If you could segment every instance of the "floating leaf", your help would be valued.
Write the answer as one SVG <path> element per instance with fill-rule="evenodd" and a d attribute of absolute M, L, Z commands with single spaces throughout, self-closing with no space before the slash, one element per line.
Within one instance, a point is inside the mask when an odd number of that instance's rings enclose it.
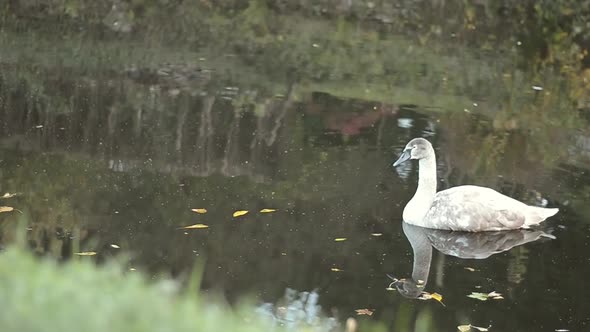
<path fill-rule="evenodd" d="M 457 327 L 459 331 L 464 332 L 470 331 L 471 329 L 471 328 L 484 332 L 489 331 L 489 328 L 491 328 L 491 324 L 489 327 L 485 328 L 476 326 L 469 324 L 467 325 L 461 325 Z"/>
<path fill-rule="evenodd" d="M 376 237 L 384 235 L 381 233 L 372 233 L 371 235 Z"/>
<path fill-rule="evenodd" d="M 233 217 L 237 217 L 242 216 L 248 213 L 248 211 L 246 210 L 238 210 L 233 213 Z"/>
<path fill-rule="evenodd" d="M 372 316 L 374 310 L 370 309 L 357 309 L 355 310 L 358 316 L 359 315 L 365 315 Z"/>
<path fill-rule="evenodd" d="M 14 208 L 12 207 L 4 206 L 0 206 L 0 213 L 5 212 L 10 212 L 14 210 Z"/>
<path fill-rule="evenodd" d="M 113 248 L 118 249 L 121 247 L 116 244 L 112 244 L 110 246 Z"/>
<path fill-rule="evenodd" d="M 345 241 L 348 239 L 346 238 L 342 237 L 344 238 L 335 238 L 334 241 L 336 242 L 340 242 Z"/>
<path fill-rule="evenodd" d="M 464 267 L 464 269 L 469 271 L 472 272 L 477 271 L 473 268 L 469 267 Z"/>
<path fill-rule="evenodd" d="M 472 298 L 482 301 L 484 301 L 488 300 L 488 294 L 484 293 L 477 292 L 473 292 L 470 294 L 466 296 Z"/>
<path fill-rule="evenodd" d="M 0 198 L 4 199 L 13 197 L 19 195 L 16 193 L 5 193 L 4 195 L 0 197 Z"/>
<path fill-rule="evenodd" d="M 191 211 L 201 214 L 207 213 L 207 209 L 201 208 L 197 208 L 195 209 L 191 209 Z"/>
<path fill-rule="evenodd" d="M 493 298 L 502 297 L 502 295 L 501 294 L 494 291 L 491 292 L 487 294 L 489 298 Z"/>
<path fill-rule="evenodd" d="M 269 213 L 274 212 L 277 210 L 275 209 L 265 209 L 267 208 L 260 210 L 260 213 Z"/>
<path fill-rule="evenodd" d="M 182 229 L 202 229 L 207 228 L 210 226 L 203 224 L 193 224 L 195 225 L 191 225 L 180 228 Z"/>
<path fill-rule="evenodd" d="M 129 268 L 129 271 L 136 271 L 136 269 L 132 267 L 133 268 Z"/>
<path fill-rule="evenodd" d="M 481 301 L 485 301 L 489 299 L 493 299 L 498 300 L 504 299 L 502 295 L 501 294 L 494 291 L 488 293 L 473 292 L 469 295 L 467 295 L 468 297 L 476 299 Z"/>
<path fill-rule="evenodd" d="M 330 269 L 332 270 L 330 271 L 336 272 L 340 272 L 344 271 L 338 268 L 334 267 Z"/>
<path fill-rule="evenodd" d="M 90 252 L 81 252 L 75 253 L 75 255 L 82 256 L 93 256 L 97 254 L 97 253 L 93 251 L 88 251 Z"/>
<path fill-rule="evenodd" d="M 433 299 L 440 303 L 441 305 L 446 306 L 442 301 L 443 298 L 441 294 L 435 293 L 422 292 L 418 298 L 418 299 L 423 300 L 428 300 Z"/>

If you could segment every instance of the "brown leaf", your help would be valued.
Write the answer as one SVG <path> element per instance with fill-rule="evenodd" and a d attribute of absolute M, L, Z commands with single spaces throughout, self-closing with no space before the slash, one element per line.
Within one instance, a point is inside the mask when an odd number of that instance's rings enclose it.
<path fill-rule="evenodd" d="M 0 213 L 5 212 L 10 212 L 14 210 L 14 208 L 12 207 L 4 206 L 0 206 Z"/>
<path fill-rule="evenodd" d="M 191 209 L 191 211 L 201 214 L 207 213 L 207 209 L 203 208 L 197 208 L 195 209 Z"/>
<path fill-rule="evenodd" d="M 242 216 L 248 213 L 248 211 L 246 210 L 238 210 L 233 213 L 233 217 L 237 217 Z"/>
<path fill-rule="evenodd" d="M 374 311 L 373 309 L 357 309 L 354 311 L 358 314 L 356 315 L 365 315 L 372 316 L 372 315 Z"/>

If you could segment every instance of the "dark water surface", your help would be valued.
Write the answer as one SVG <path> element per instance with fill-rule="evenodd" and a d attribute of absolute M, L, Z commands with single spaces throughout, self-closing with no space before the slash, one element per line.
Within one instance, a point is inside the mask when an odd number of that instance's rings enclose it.
<path fill-rule="evenodd" d="M 63 259 L 73 258 L 73 252 L 96 251 L 97 256 L 81 258 L 100 262 L 126 251 L 130 257 L 128 267 L 157 278 L 169 275 L 184 279 L 196 262 L 204 262 L 203 289 L 222 293 L 231 303 L 244 295 L 280 307 L 285 290 L 317 291 L 323 316 L 334 316 L 341 322 L 362 308 L 375 309 L 372 316 L 359 318 L 382 322 L 393 331 L 453 331 L 458 324 L 492 325 L 492 331 L 584 331 L 590 325 L 590 290 L 587 279 L 590 274 L 590 123 L 573 104 L 561 75 L 519 68 L 516 57 L 499 51 L 447 50 L 443 46 L 398 57 L 389 76 L 407 75 L 390 86 L 356 80 L 354 75 L 331 81 L 301 81 L 293 77 L 262 78 L 259 70 L 226 54 L 211 56 L 206 47 L 183 54 L 195 63 L 152 50 L 144 56 L 158 65 L 151 67 L 134 58 L 134 48 L 112 42 L 110 51 L 102 38 L 75 40 L 79 48 L 52 44 L 51 40 L 18 29 L 2 33 L 3 45 L 12 45 L 0 62 L 0 191 L 20 195 L 0 201 L 24 212 L 0 214 L 0 244 L 13 243 L 19 217 L 30 221 L 26 239 L 33 251 Z M 543 229 L 555 236 L 517 246 L 483 259 L 462 259 L 434 250 L 424 291 L 442 294 L 444 304 L 407 298 L 389 289 L 389 274 L 397 278 L 411 278 L 415 254 L 402 229 L 401 213 L 417 186 L 417 163 L 407 163 L 395 170 L 390 166 L 411 137 L 427 137 L 436 148 L 440 189 L 463 184 L 486 185 L 527 203 L 561 208 L 560 213 L 546 222 Z M 505 299 L 482 301 L 466 297 L 471 292 L 500 292 Z M 209 229 L 178 229 L 196 223 L 208 224 Z M 497 244 L 501 239 L 478 239 L 479 246 Z M 108 64 L 129 57 L 118 71 Z M 249 210 L 246 216 L 232 218 L 235 210 Z M 400 38 L 399 45 L 412 46 L 413 41 Z M 196 208 L 208 209 L 204 215 L 190 211 Z M 271 213 L 259 213 L 265 208 L 278 210 Z"/>

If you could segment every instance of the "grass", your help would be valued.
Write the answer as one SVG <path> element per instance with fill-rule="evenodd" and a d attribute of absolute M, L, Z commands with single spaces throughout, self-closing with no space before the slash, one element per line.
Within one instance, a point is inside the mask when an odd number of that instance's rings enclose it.
<path fill-rule="evenodd" d="M 181 331 L 266 331 L 272 329 L 270 323 L 255 315 L 253 307 L 241 306 L 236 310 L 215 301 L 206 299 L 197 292 L 179 292 L 176 283 L 170 280 L 148 282 L 144 276 L 136 272 L 123 271 L 119 264 L 112 262 L 97 267 L 87 256 L 61 265 L 49 259 L 39 259 L 20 249 L 9 248 L 0 255 L 0 325 L 5 332 L 17 331 L 21 332 L 36 331 L 55 332 L 83 331 L 87 332 L 102 331 L 148 332 Z"/>

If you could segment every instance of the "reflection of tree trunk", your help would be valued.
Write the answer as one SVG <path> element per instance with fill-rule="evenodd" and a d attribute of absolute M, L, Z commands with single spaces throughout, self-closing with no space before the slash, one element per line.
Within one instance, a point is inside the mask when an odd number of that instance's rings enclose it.
<path fill-rule="evenodd" d="M 292 103 L 293 85 L 292 83 L 288 89 L 287 95 L 285 99 L 280 103 L 278 107 L 281 110 L 274 122 L 274 127 L 271 129 L 269 138 L 267 138 L 266 142 L 267 146 L 273 145 L 276 139 L 277 133 L 283 122 L 283 120 L 289 108 Z"/>
<path fill-rule="evenodd" d="M 238 157 L 239 147 L 235 147 L 234 144 L 238 139 L 239 133 L 240 113 L 234 110 L 234 117 L 231 124 L 227 135 L 226 146 L 224 153 L 224 158 L 223 158 L 221 171 L 224 175 L 228 176 L 235 175 L 236 164 L 239 163 Z"/>
<path fill-rule="evenodd" d="M 187 101 L 183 106 L 180 111 L 180 116 L 179 114 L 176 128 L 176 132 L 175 149 L 178 155 L 180 156 L 180 153 L 182 148 L 183 134 L 183 130 L 185 125 L 186 119 L 190 105 L 188 101 L 187 99 Z"/>
<path fill-rule="evenodd" d="M 137 107 L 134 118 L 133 125 L 133 133 L 135 138 L 139 138 L 141 134 L 141 129 L 143 113 L 143 108 L 141 107 Z"/>
<path fill-rule="evenodd" d="M 203 102 L 203 109 L 201 113 L 199 135 L 197 140 L 198 156 L 197 162 L 199 169 L 199 173 L 202 175 L 209 175 L 211 172 L 211 161 L 213 158 L 213 140 L 214 128 L 212 122 L 212 110 L 215 100 L 215 96 L 206 96 Z"/>
<path fill-rule="evenodd" d="M 106 137 L 107 144 L 106 148 L 111 150 L 112 151 L 114 147 L 114 137 L 116 128 L 117 120 L 118 109 L 116 105 L 114 105 L 109 108 L 107 120 L 107 139 Z"/>

